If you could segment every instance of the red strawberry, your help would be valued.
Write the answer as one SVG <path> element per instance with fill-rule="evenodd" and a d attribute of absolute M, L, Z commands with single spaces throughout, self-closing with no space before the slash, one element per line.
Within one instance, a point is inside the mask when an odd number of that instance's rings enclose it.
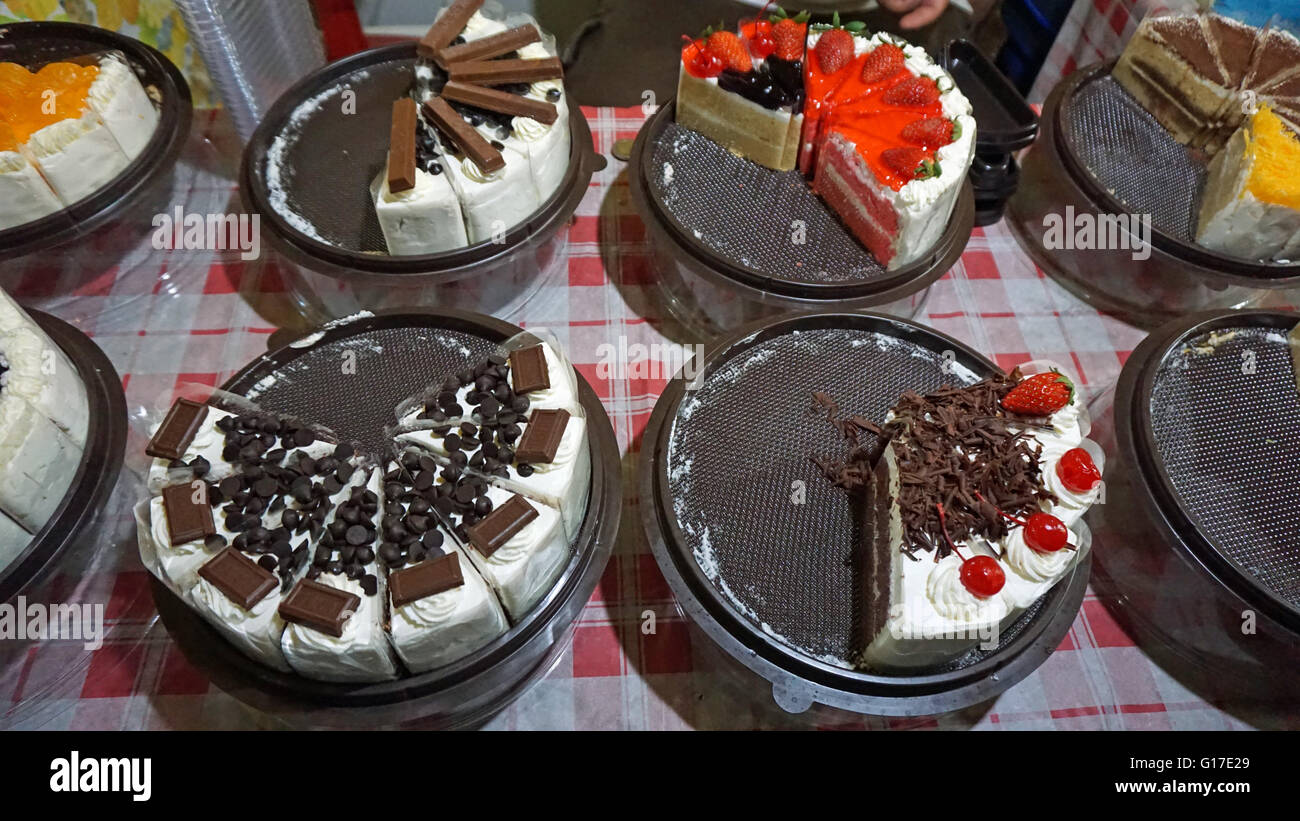
<path fill-rule="evenodd" d="M 782 18 L 773 26 L 772 34 L 775 44 L 775 53 L 780 59 L 793 62 L 802 59 L 805 51 L 806 25 L 798 22 L 791 18 Z"/>
<path fill-rule="evenodd" d="M 708 50 L 720 56 L 726 64 L 727 68 L 740 72 L 749 72 L 752 68 L 752 61 L 748 50 L 735 33 L 728 31 L 717 31 L 710 34 L 707 39 L 707 46 Z"/>
<path fill-rule="evenodd" d="M 880 154 L 880 160 L 891 170 L 905 179 L 914 179 L 932 177 L 936 174 L 939 167 L 922 149 L 906 146 L 899 148 L 886 148 Z"/>
<path fill-rule="evenodd" d="M 867 84 L 872 84 L 888 78 L 896 74 L 904 68 L 905 56 L 901 48 L 891 43 L 883 43 L 867 55 L 863 66 L 862 81 Z"/>
<path fill-rule="evenodd" d="M 836 28 L 825 31 L 820 37 L 815 47 L 816 54 L 823 73 L 829 75 L 836 73 L 849 63 L 854 54 L 854 44 L 852 35 L 846 30 Z"/>
<path fill-rule="evenodd" d="M 907 106 L 919 106 L 931 104 L 938 101 L 940 94 L 935 81 L 926 77 L 911 77 L 901 81 L 887 90 L 882 97 L 885 104 Z"/>
<path fill-rule="evenodd" d="M 1071 381 L 1058 371 L 1036 374 L 1020 381 L 1001 401 L 1002 407 L 1011 412 L 1031 416 L 1047 416 L 1061 409 L 1072 401 L 1074 393 L 1074 387 Z"/>
<path fill-rule="evenodd" d="M 918 145 L 935 147 L 946 145 L 954 139 L 954 122 L 942 117 L 924 117 L 907 124 L 902 130 L 900 136 L 904 141 Z"/>

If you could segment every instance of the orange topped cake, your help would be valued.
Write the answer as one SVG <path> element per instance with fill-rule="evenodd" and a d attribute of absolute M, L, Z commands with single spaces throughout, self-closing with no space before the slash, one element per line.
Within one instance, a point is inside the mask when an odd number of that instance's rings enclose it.
<path fill-rule="evenodd" d="M 1211 163 L 1200 214 L 1196 241 L 1207 247 L 1248 258 L 1297 260 L 1300 256 L 1300 140 L 1267 105 L 1263 105 L 1232 137 Z"/>
<path fill-rule="evenodd" d="M 157 125 L 158 114 L 138 78 L 123 58 L 109 53 L 94 63 L 54 62 L 34 72 L 16 63 L 0 63 L 0 169 L 0 230 L 39 218 L 94 193 L 124 169 L 144 149 Z"/>
<path fill-rule="evenodd" d="M 946 226 L 973 158 L 975 127 L 970 105 L 951 78 L 919 48 L 886 34 L 866 35 L 860 23 L 807 26 L 806 40 L 794 43 L 806 14 L 792 19 L 781 14 L 744 23 L 738 35 L 719 31 L 689 42 L 683 52 L 676 121 L 749 159 L 776 170 L 798 169 L 812 178 L 812 187 L 885 268 L 894 269 L 920 258 L 933 247 Z M 789 76 L 797 68 L 802 76 Z"/>

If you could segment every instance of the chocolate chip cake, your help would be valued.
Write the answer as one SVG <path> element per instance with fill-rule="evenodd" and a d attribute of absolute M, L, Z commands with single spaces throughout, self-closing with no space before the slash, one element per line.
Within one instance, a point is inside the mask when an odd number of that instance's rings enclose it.
<path fill-rule="evenodd" d="M 136 506 L 141 554 L 146 566 L 247 655 L 276 669 L 326 681 L 365 682 L 435 669 L 480 649 L 524 617 L 550 591 L 572 554 L 572 542 L 583 519 L 590 483 L 590 460 L 573 369 L 556 345 L 530 338 L 509 341 L 499 352 L 400 405 L 390 453 L 365 455 L 327 430 L 227 399 L 202 403 L 180 398 L 155 430 L 146 452 L 155 458 L 148 477 L 152 498 Z"/>

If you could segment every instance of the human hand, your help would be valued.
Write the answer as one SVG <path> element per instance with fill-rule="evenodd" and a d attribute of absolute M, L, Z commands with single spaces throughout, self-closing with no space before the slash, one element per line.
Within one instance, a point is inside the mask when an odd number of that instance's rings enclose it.
<path fill-rule="evenodd" d="M 900 27 L 904 29 L 916 29 L 934 22 L 943 12 L 949 4 L 949 0 L 879 0 L 881 6 L 890 12 L 902 15 L 899 22 Z"/>

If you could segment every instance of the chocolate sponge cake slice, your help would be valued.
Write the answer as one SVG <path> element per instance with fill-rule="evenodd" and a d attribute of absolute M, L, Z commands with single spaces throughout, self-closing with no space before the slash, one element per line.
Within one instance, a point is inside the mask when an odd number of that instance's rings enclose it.
<path fill-rule="evenodd" d="M 894 576 L 891 566 L 895 556 L 901 556 L 901 513 L 898 503 L 899 477 L 896 460 L 892 448 L 886 447 L 862 489 L 862 549 L 860 563 L 861 583 L 861 633 L 864 647 L 887 628 L 893 600 L 891 582 Z"/>

